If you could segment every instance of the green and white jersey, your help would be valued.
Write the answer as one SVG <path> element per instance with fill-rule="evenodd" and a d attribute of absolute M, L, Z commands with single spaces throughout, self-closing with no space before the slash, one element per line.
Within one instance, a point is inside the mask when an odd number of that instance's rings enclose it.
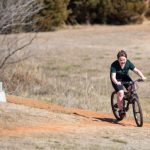
<path fill-rule="evenodd" d="M 121 79 L 128 75 L 129 70 L 134 70 L 135 66 L 134 65 L 131 61 L 127 59 L 126 63 L 123 69 L 121 67 L 118 60 L 114 61 L 111 65 L 110 72 L 110 77 L 112 73 L 116 73 L 116 79 L 122 80 Z"/>

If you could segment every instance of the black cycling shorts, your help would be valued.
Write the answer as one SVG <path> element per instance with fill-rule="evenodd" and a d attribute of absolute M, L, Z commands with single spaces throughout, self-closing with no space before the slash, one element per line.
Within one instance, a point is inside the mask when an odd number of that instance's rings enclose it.
<path fill-rule="evenodd" d="M 114 81 L 111 80 L 112 85 L 116 92 L 121 91 L 119 90 L 124 90 L 124 86 L 127 90 L 129 86 L 130 85 L 124 84 L 125 85 L 121 84 L 123 85 L 118 85 L 112 82 Z M 133 80 L 128 76 L 124 76 L 120 81 L 118 78 L 118 81 L 125 82 L 129 82 Z"/>

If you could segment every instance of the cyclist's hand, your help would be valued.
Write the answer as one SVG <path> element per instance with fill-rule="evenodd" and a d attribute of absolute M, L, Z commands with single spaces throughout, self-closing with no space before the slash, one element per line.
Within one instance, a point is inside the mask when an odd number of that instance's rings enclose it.
<path fill-rule="evenodd" d="M 144 82 L 146 79 L 146 77 L 144 76 L 141 78 Z"/>
<path fill-rule="evenodd" d="M 115 84 L 119 85 L 123 84 L 119 81 Z"/>

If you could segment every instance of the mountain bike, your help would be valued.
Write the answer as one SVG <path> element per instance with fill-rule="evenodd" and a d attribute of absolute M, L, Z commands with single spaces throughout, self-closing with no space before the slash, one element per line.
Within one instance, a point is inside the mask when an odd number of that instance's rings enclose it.
<path fill-rule="evenodd" d="M 123 103 L 123 109 L 125 112 L 125 113 L 129 110 L 129 106 L 131 103 L 133 110 L 134 118 L 137 126 L 140 127 L 144 126 L 143 125 L 143 116 L 142 109 L 140 104 L 138 95 L 136 91 L 137 91 L 137 82 L 143 82 L 143 80 L 141 79 L 136 79 L 138 80 L 127 82 L 122 82 L 123 85 L 128 84 L 129 86 L 128 90 L 124 92 Z M 112 92 L 111 97 L 111 105 L 113 113 L 115 117 L 118 121 L 120 121 L 124 119 L 125 115 L 124 116 L 120 116 L 118 110 L 119 112 L 119 109 L 117 103 L 117 94 L 114 90 L 114 92 Z"/>

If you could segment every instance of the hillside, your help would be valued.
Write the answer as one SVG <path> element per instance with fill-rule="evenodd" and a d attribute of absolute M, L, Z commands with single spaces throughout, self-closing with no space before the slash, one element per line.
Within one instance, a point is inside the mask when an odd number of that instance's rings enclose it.
<path fill-rule="evenodd" d="M 5 94 L 13 93 L 13 95 L 20 95 L 20 97 L 12 96 L 7 96 L 8 103 L 0 103 L 0 149 L 5 150 L 82 150 L 134 150 L 149 150 L 150 144 L 150 115 L 149 104 L 150 74 L 150 46 L 149 42 L 150 36 L 150 22 L 145 22 L 141 25 L 111 26 L 101 26 L 97 25 L 93 26 L 68 26 L 58 31 L 38 33 L 33 43 L 28 47 L 37 56 L 13 66 L 8 67 L 3 77 L 6 79 L 9 92 Z M 110 106 L 110 95 L 113 90 L 109 80 L 109 68 L 112 61 L 116 58 L 116 54 L 120 49 L 124 49 L 128 52 L 128 57 L 135 63 L 137 67 L 141 69 L 147 78 L 146 82 L 139 84 L 138 95 L 139 93 L 140 101 L 143 110 L 144 122 L 144 126 L 141 128 L 136 127 L 132 114 L 132 111 L 127 114 L 127 119 L 117 123 L 112 114 Z M 138 78 L 131 73 L 134 79 Z M 31 97 L 29 99 L 23 97 Z"/>

